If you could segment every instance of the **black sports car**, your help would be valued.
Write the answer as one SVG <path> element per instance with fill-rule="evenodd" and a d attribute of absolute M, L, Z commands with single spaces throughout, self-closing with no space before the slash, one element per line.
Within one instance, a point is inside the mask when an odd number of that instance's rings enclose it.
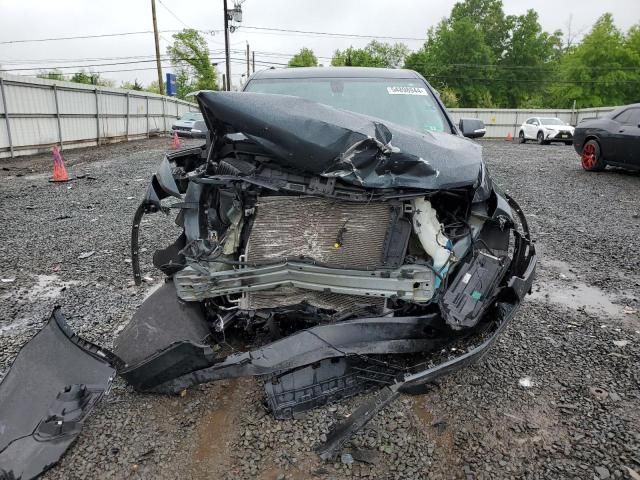
<path fill-rule="evenodd" d="M 576 151 L 581 157 L 581 162 L 584 169 L 588 171 L 602 171 L 606 165 L 611 165 L 629 168 L 640 169 L 640 103 L 617 108 L 601 118 L 587 119 L 578 124 L 575 130 L 573 144 Z"/>

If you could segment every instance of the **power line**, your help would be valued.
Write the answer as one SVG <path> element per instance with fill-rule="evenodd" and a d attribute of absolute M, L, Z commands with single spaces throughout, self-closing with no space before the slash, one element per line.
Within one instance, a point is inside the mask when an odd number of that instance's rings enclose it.
<path fill-rule="evenodd" d="M 71 75 L 83 73 L 96 74 L 126 72 L 141 71 L 156 70 L 156 67 L 143 67 L 139 68 L 124 69 L 112 70 L 104 70 L 84 72 L 83 71 L 69 72 L 60 72 L 66 75 Z M 256 60 L 257 65 L 268 67 L 271 66 L 283 66 L 287 64 Z M 238 58 L 232 58 L 230 63 L 237 64 L 246 65 L 246 59 Z M 225 58 L 214 58 L 213 60 L 219 63 L 225 63 Z M 175 67 L 171 64 L 163 64 L 161 68 L 170 68 Z M 38 69 L 22 69 L 19 71 L 26 70 L 40 70 Z M 109 64 L 105 64 L 104 66 L 111 65 Z M 18 71 L 16 70 L 8 70 L 11 71 Z M 99 66 L 98 64 L 93 66 Z"/>
<path fill-rule="evenodd" d="M 417 41 L 425 42 L 425 38 L 409 37 L 400 37 L 381 35 L 375 35 L 355 34 L 331 32 L 307 31 L 301 30 L 266 27 L 250 26 L 244 25 L 240 28 L 262 31 L 275 32 L 286 34 L 297 34 L 313 36 L 328 36 L 350 38 L 381 39 Z"/>
<path fill-rule="evenodd" d="M 144 34 L 153 34 L 153 30 L 148 30 L 146 31 L 126 32 L 105 34 L 85 35 L 66 37 L 53 37 L 49 38 L 27 39 L 15 40 L 1 41 L 0 44 L 8 44 L 25 43 L 38 42 L 57 41 L 70 40 L 85 39 L 100 38 L 111 37 L 126 36 Z M 181 30 L 163 30 L 162 33 L 173 33 L 178 32 Z"/>
<path fill-rule="evenodd" d="M 158 0 L 162 7 L 168 12 L 176 19 L 186 27 L 189 28 L 193 28 L 188 25 L 182 20 L 171 10 L 164 4 L 162 0 Z"/>

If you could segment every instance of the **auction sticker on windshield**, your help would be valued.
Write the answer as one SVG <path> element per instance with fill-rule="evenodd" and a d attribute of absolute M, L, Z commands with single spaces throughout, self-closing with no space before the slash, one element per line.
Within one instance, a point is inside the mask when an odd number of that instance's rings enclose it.
<path fill-rule="evenodd" d="M 389 86 L 387 88 L 388 94 L 395 95 L 411 95 L 428 96 L 428 92 L 427 92 L 426 88 L 421 87 L 401 86 Z"/>

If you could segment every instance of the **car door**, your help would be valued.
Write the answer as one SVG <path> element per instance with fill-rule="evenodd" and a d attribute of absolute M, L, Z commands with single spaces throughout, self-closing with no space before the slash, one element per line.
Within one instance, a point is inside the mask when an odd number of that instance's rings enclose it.
<path fill-rule="evenodd" d="M 636 167 L 640 167 L 640 108 L 631 108 L 625 112 L 624 116 L 619 123 L 617 132 L 615 132 L 616 152 L 619 162 L 627 164 Z"/>
<path fill-rule="evenodd" d="M 531 137 L 531 130 L 532 126 L 533 118 L 528 118 L 530 119 L 527 119 L 523 126 L 523 130 L 525 137 L 525 139 L 530 139 Z"/>
<path fill-rule="evenodd" d="M 527 119 L 522 123 L 521 128 L 521 129 L 524 135 L 525 139 L 529 138 L 528 137 L 528 128 L 530 119 Z"/>
<path fill-rule="evenodd" d="M 532 118 L 528 128 L 528 138 L 533 139 L 537 139 L 537 134 L 539 129 L 540 123 L 538 118 Z"/>

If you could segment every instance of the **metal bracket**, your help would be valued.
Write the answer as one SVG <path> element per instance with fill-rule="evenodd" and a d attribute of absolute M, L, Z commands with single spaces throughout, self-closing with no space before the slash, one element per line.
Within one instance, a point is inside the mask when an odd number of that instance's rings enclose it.
<path fill-rule="evenodd" d="M 393 270 L 353 270 L 327 267 L 307 263 L 286 261 L 282 263 L 256 267 L 249 266 L 235 270 L 213 271 L 208 275 L 194 269 L 190 266 L 176 273 L 174 277 L 178 296 L 185 301 L 199 301 L 224 295 L 258 291 L 272 289 L 279 286 L 290 286 L 309 290 L 335 293 L 348 295 L 395 298 L 417 302 L 426 302 L 432 299 L 435 275 L 429 267 L 415 265 L 407 266 Z"/>

